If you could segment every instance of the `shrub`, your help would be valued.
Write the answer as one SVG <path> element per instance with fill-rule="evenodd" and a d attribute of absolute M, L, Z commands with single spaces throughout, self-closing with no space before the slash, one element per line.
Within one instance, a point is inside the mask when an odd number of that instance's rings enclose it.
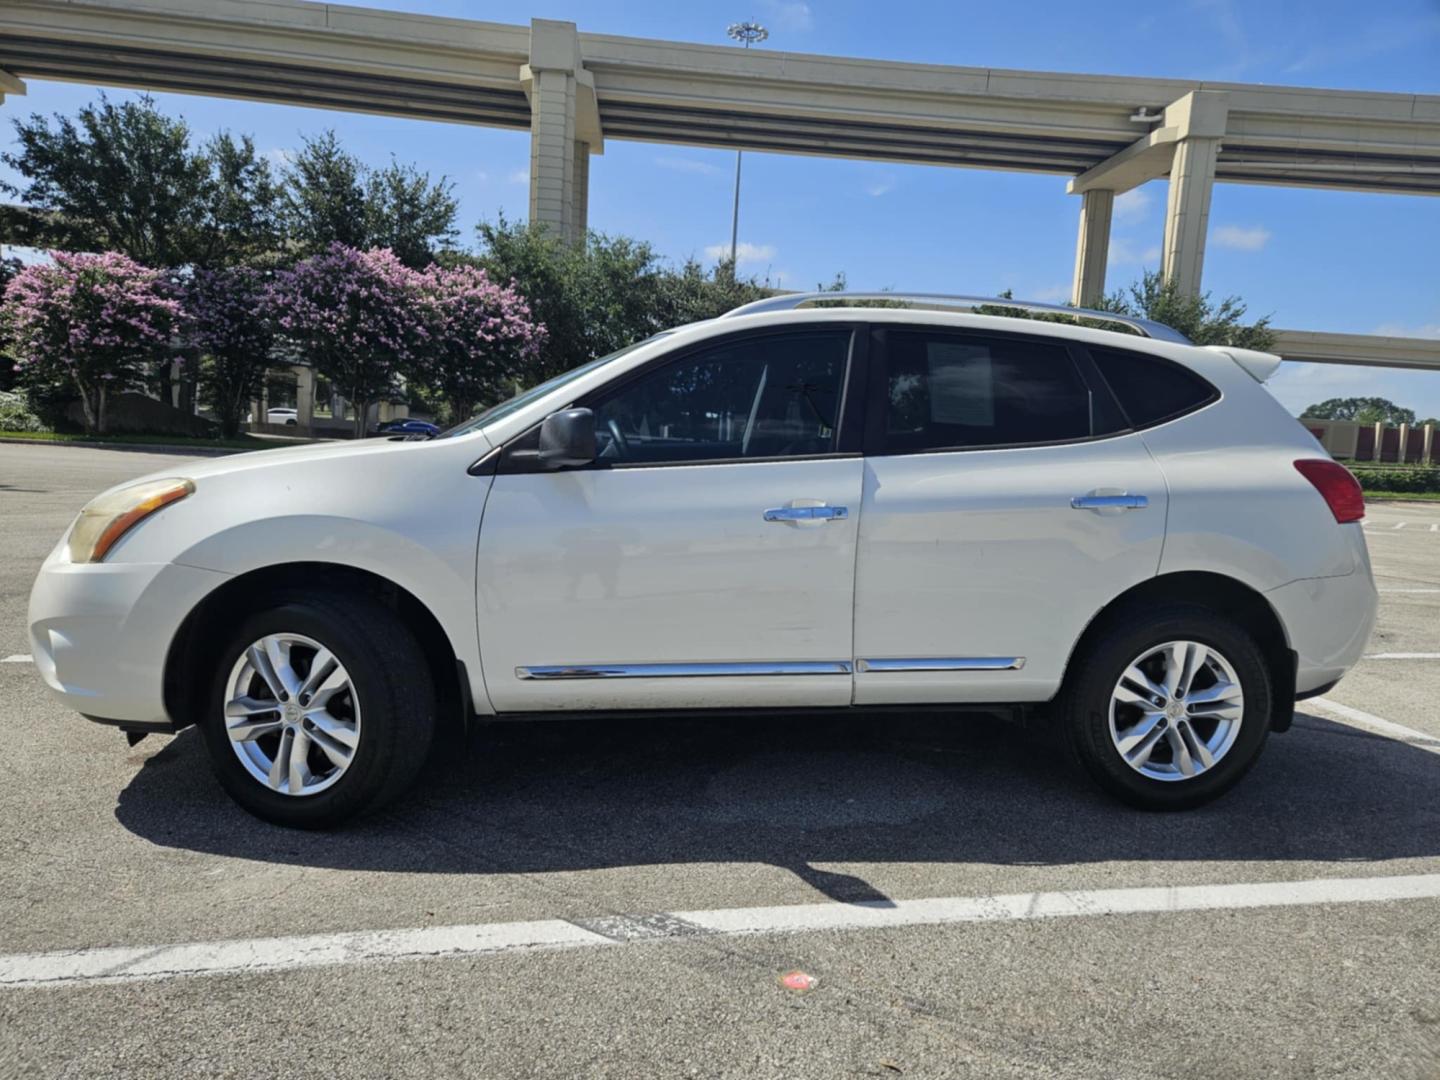
<path fill-rule="evenodd" d="M 1371 491 L 1419 493 L 1440 493 L 1440 468 L 1430 467 L 1380 467 L 1352 468 L 1364 490 Z"/>
<path fill-rule="evenodd" d="M 0 431 L 41 432 L 47 428 L 31 409 L 28 401 L 23 394 L 16 392 L 0 392 Z"/>

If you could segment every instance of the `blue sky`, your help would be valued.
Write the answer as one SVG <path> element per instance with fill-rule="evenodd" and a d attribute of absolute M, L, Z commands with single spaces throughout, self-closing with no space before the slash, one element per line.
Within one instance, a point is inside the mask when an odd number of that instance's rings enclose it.
<path fill-rule="evenodd" d="M 754 17 L 772 30 L 765 48 L 970 66 L 1197 78 L 1440 94 L 1440 0 L 1337 2 L 1186 0 L 1160 7 L 1033 0 L 1020 6 L 895 0 L 882 8 L 855 0 L 739 0 L 738 4 L 647 0 L 538 0 L 533 6 L 495 0 L 379 0 L 370 6 L 513 23 L 538 17 L 573 20 L 582 30 L 724 44 L 727 22 Z M 852 286 L 989 294 L 1009 287 L 1020 297 L 1055 301 L 1069 295 L 1079 200 L 1064 193 L 1065 178 L 768 154 L 746 154 L 741 219 L 742 268 L 794 288 L 810 287 L 843 270 Z M 1214 190 L 1204 286 L 1218 296 L 1237 294 L 1280 327 L 1440 337 L 1440 199 L 1224 184 Z M 201 137 L 221 129 L 249 132 L 278 163 L 302 135 L 331 126 L 360 158 L 378 164 L 392 155 L 454 180 L 468 241 L 478 220 L 526 214 L 527 134 L 168 94 L 155 96 L 164 110 L 184 115 Z M 648 239 L 669 259 L 704 258 L 728 243 L 734 157 L 728 152 L 610 140 L 591 168 L 590 225 L 600 230 Z M 1440 416 L 1440 373 L 1287 364 L 1270 386 L 1293 409 L 1332 396 L 1385 395 L 1426 415 Z M 1157 264 L 1166 187 L 1160 180 L 1121 198 L 1117 204 L 1108 283 L 1115 289 Z M 8 97 L 0 114 L 71 112 L 96 95 L 93 87 L 31 81 L 28 97 Z"/>

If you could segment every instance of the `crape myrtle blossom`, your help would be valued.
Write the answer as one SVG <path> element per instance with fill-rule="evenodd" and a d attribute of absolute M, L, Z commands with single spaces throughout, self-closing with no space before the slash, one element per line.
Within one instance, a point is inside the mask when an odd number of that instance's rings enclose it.
<path fill-rule="evenodd" d="M 362 251 L 334 242 L 324 251 L 278 274 L 265 300 L 279 335 L 295 348 L 297 353 L 356 407 L 356 436 L 364 436 L 369 404 L 401 393 L 403 379 L 412 373 L 418 353 L 432 341 L 423 306 L 420 274 L 404 266 L 388 248 Z"/>
<path fill-rule="evenodd" d="M 0 306 L 0 318 L 22 383 L 70 383 L 80 396 L 87 432 L 104 432 L 107 396 L 139 385 L 150 365 L 165 354 L 182 307 L 162 271 L 146 268 L 121 253 L 81 254 L 54 252 L 52 262 L 27 265 L 10 282 Z"/>
<path fill-rule="evenodd" d="M 467 420 L 477 404 L 490 403 L 511 395 L 516 385 L 537 362 L 546 338 L 546 328 L 533 320 L 530 307 L 514 287 L 496 283 L 479 267 L 464 265 L 448 268 L 433 264 L 420 274 L 430 337 L 419 358 L 417 376 L 430 390 L 450 403 L 455 421 Z"/>
<path fill-rule="evenodd" d="M 226 437 L 237 435 L 252 399 L 258 395 L 275 336 L 269 320 L 270 282 L 268 273 L 250 267 L 236 266 L 217 269 L 198 268 L 191 273 L 184 292 L 184 338 L 190 352 L 199 359 L 199 381 Z"/>

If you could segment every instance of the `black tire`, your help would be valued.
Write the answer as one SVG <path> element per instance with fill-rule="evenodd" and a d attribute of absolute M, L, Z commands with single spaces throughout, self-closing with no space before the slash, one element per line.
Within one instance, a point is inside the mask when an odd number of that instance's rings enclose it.
<path fill-rule="evenodd" d="M 242 621 L 219 654 L 199 726 L 220 784 L 246 810 L 269 823 L 303 829 L 327 829 L 384 806 L 411 786 L 426 761 L 436 726 L 436 699 L 429 667 L 412 633 L 394 613 L 374 599 L 313 590 L 277 597 Z M 347 767 L 332 786 L 313 794 L 293 795 L 269 789 L 243 766 L 226 731 L 224 711 L 231 672 L 246 648 L 268 634 L 301 634 L 325 646 L 346 670 L 362 713 L 358 742 Z"/>
<path fill-rule="evenodd" d="M 1274 683 L 1262 648 L 1243 626 L 1204 606 L 1178 603 L 1123 611 L 1074 659 L 1061 710 L 1062 725 L 1072 753 L 1088 774 L 1106 791 L 1127 804 L 1146 810 L 1185 810 L 1209 802 L 1232 788 L 1257 761 L 1269 731 Z M 1220 653 L 1232 666 L 1244 697 L 1242 719 L 1232 745 L 1211 767 L 1195 776 L 1175 780 L 1153 779 L 1127 764 L 1110 733 L 1110 703 L 1115 688 L 1127 666 L 1148 650 L 1172 641 L 1195 641 Z"/>

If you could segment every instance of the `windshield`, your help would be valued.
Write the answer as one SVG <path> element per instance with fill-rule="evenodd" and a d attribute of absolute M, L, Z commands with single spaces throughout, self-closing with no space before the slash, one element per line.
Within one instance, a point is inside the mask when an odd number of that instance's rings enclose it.
<path fill-rule="evenodd" d="M 469 420 L 440 434 L 436 438 L 445 438 L 469 434 L 481 427 L 511 414 L 535 400 L 577 379 L 586 374 L 643 346 L 674 332 L 666 330 L 580 365 L 564 373 L 524 391 L 509 399 L 493 406 Z"/>

